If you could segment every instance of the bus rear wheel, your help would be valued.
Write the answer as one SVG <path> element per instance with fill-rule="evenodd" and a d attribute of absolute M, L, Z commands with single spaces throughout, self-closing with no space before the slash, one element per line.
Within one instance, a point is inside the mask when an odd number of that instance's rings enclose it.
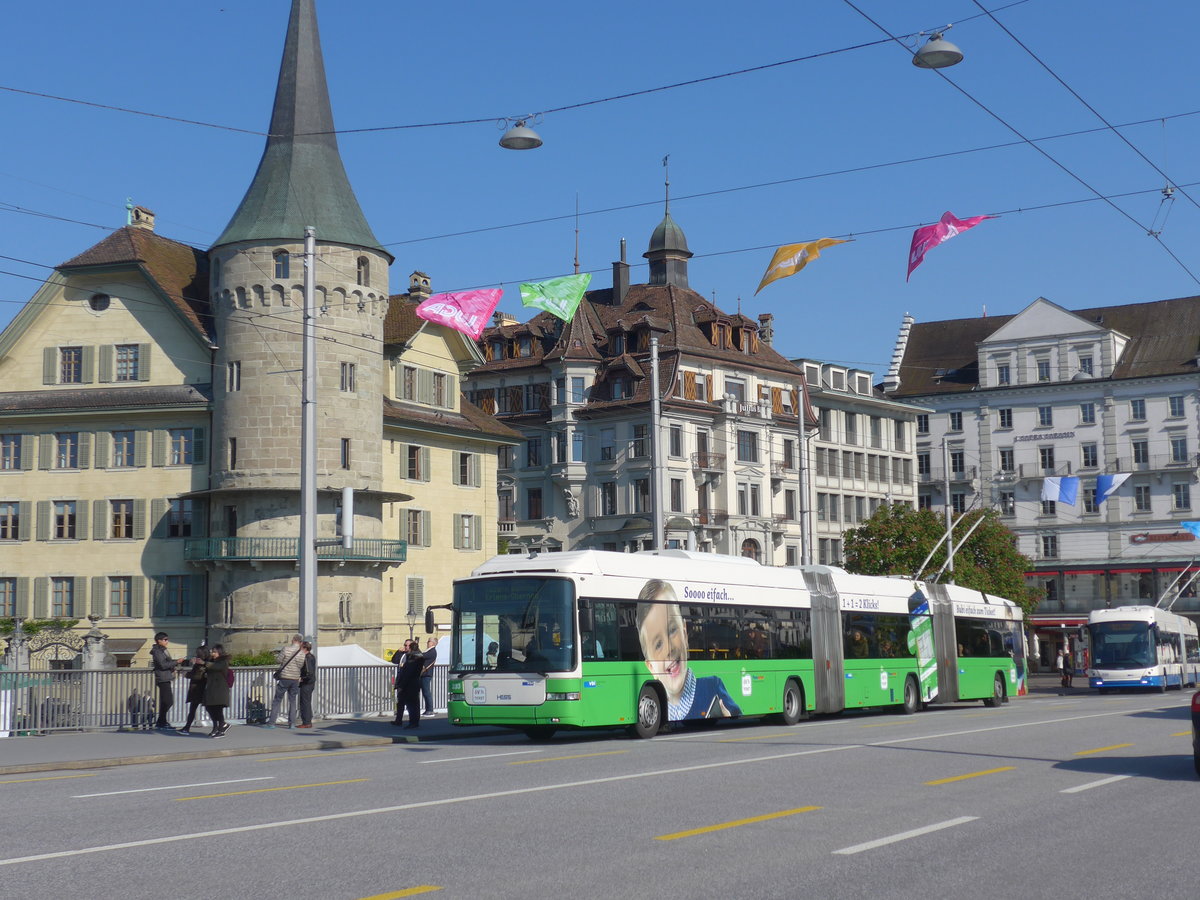
<path fill-rule="evenodd" d="M 795 680 L 789 679 L 783 693 L 780 718 L 783 724 L 789 726 L 795 725 L 806 716 L 803 692 Z"/>
<path fill-rule="evenodd" d="M 988 707 L 998 707 L 1003 703 L 1005 695 L 1005 687 L 1001 675 L 997 674 L 994 679 L 993 695 L 983 700 L 984 705 Z"/>
<path fill-rule="evenodd" d="M 659 694 L 651 685 L 644 685 L 639 694 L 636 711 L 636 719 L 632 729 L 637 738 L 648 739 L 654 737 L 660 729 L 662 724 L 662 702 Z"/>
<path fill-rule="evenodd" d="M 905 681 L 903 696 L 902 712 L 906 715 L 911 715 L 916 713 L 920 707 L 920 699 L 915 678 L 909 676 Z"/>

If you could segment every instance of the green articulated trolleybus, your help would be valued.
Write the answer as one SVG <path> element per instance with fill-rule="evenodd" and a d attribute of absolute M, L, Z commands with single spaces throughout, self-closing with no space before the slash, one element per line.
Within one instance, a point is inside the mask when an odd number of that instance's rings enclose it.
<path fill-rule="evenodd" d="M 993 706 L 1025 691 L 1025 642 L 1020 608 L 1011 602 L 960 587 L 897 578 L 854 575 L 830 566 L 766 567 L 748 558 L 675 550 L 624 553 L 590 550 L 531 556 L 499 555 L 454 584 L 448 715 L 454 725 L 497 725 L 522 729 L 532 738 L 547 738 L 559 729 L 625 727 L 640 737 L 653 737 L 666 723 L 770 715 L 792 725 L 811 713 L 838 713 L 845 709 L 893 706 L 909 714 L 930 703 L 980 699 Z"/>

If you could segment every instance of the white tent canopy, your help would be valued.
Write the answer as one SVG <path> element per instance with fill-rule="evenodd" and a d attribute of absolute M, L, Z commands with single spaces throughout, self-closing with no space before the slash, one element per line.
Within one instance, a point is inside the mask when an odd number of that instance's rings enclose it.
<path fill-rule="evenodd" d="M 351 644 L 336 646 L 318 646 L 316 653 L 318 666 L 383 665 L 390 665 L 390 661 L 374 655 L 360 645 Z"/>

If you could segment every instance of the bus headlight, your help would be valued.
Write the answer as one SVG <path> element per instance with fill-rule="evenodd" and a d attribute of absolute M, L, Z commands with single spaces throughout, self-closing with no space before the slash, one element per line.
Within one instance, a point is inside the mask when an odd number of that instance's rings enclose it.
<path fill-rule="evenodd" d="M 579 701 L 581 696 L 579 692 L 547 692 L 546 697 L 546 701 Z"/>

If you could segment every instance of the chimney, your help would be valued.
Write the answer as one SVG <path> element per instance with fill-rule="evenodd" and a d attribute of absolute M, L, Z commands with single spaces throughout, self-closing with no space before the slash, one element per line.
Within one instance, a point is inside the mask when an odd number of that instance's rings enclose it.
<path fill-rule="evenodd" d="M 410 299 L 416 302 L 420 302 L 431 297 L 431 281 L 430 276 L 423 272 L 419 271 L 414 271 L 410 276 L 409 295 Z"/>
<path fill-rule="evenodd" d="M 759 324 L 759 336 L 762 343 L 768 346 L 772 346 L 773 336 L 773 314 L 769 313 L 763 313 L 758 316 Z"/>
<path fill-rule="evenodd" d="M 629 290 L 630 267 L 626 261 L 626 241 L 623 237 L 620 241 L 620 260 L 613 263 L 612 306 L 618 306 L 622 304 Z"/>
<path fill-rule="evenodd" d="M 130 223 L 133 227 L 141 228 L 153 232 L 155 227 L 155 215 L 153 211 L 141 206 L 134 206 L 131 212 Z"/>
<path fill-rule="evenodd" d="M 492 319 L 493 323 L 493 327 L 509 326 L 518 324 L 517 318 L 501 311 L 496 311 L 493 315 Z"/>

